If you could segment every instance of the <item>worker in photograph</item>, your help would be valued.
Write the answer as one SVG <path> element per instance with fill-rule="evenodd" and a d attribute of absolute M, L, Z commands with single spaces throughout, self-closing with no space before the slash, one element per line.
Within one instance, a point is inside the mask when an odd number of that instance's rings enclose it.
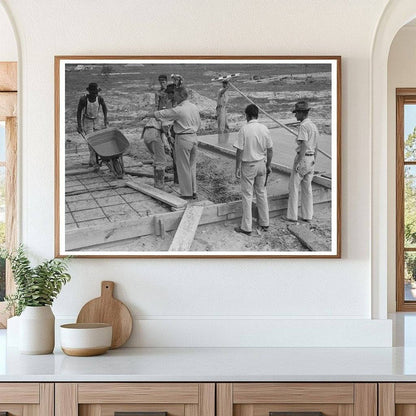
<path fill-rule="evenodd" d="M 167 136 L 169 133 L 169 123 L 164 122 L 151 118 L 146 124 L 143 129 L 141 137 L 144 141 L 145 144 L 153 159 L 154 187 L 161 189 L 167 192 L 171 192 L 171 189 L 165 185 L 164 181 L 165 177 L 165 172 L 167 161 L 166 152 L 170 153 L 170 146 L 168 142 Z M 174 85 L 167 85 L 167 75 L 160 75 L 158 78 L 160 85 L 160 89 L 155 94 L 155 111 L 172 107 L 172 104 Z"/>
<path fill-rule="evenodd" d="M 184 85 L 184 78 L 179 74 L 171 74 L 171 78 L 173 83 L 177 88 L 185 86 Z"/>
<path fill-rule="evenodd" d="M 237 140 L 234 145 L 236 149 L 236 168 L 235 173 L 236 177 L 240 179 L 242 196 L 242 207 L 243 213 L 240 227 L 235 228 L 236 232 L 248 235 L 251 235 L 252 229 L 252 211 L 253 189 L 256 196 L 256 203 L 258 211 L 258 225 L 262 231 L 267 231 L 269 226 L 269 212 L 266 186 L 266 176 L 271 173 L 271 163 L 273 155 L 273 145 L 269 129 L 264 125 L 258 122 L 258 116 L 259 110 L 256 105 L 251 104 L 246 107 L 245 112 L 247 122 L 239 131 Z"/>
<path fill-rule="evenodd" d="M 296 140 L 297 147 L 293 166 L 289 182 L 289 196 L 286 220 L 293 222 L 297 222 L 298 218 L 298 207 L 299 189 L 301 193 L 301 215 L 300 220 L 310 222 L 313 217 L 313 205 L 312 182 L 318 147 L 319 132 L 316 126 L 308 117 L 310 108 L 306 101 L 300 101 L 295 104 L 293 112 L 296 118 L 300 123 L 298 134 Z"/>
<path fill-rule="evenodd" d="M 100 129 L 99 119 L 100 111 L 102 111 L 104 119 L 103 120 L 103 124 L 104 128 L 108 126 L 107 112 L 108 113 L 106 104 L 103 97 L 99 93 L 101 90 L 96 83 L 90 83 L 86 89 L 88 93 L 82 96 L 79 100 L 77 111 L 77 129 L 78 133 L 87 135 L 95 131 Z M 94 150 L 89 146 L 90 157 L 89 158 L 89 166 L 92 166 L 98 169 L 97 156 Z"/>
<path fill-rule="evenodd" d="M 154 111 L 143 114 L 140 118 L 151 117 L 163 122 L 168 121 L 173 121 L 173 130 L 175 137 L 175 156 L 180 192 L 182 198 L 187 199 L 197 199 L 196 166 L 197 156 L 198 140 L 196 134 L 201 125 L 200 115 L 197 106 L 188 100 L 188 91 L 182 86 L 174 88 L 174 93 L 173 100 L 176 106 L 171 108 Z"/>
<path fill-rule="evenodd" d="M 229 92 L 228 94 L 229 87 L 229 83 L 227 79 L 222 82 L 222 87 L 219 91 L 217 96 L 216 117 L 217 117 L 218 133 L 219 142 L 222 143 L 228 139 L 226 134 L 229 130 L 227 118 L 227 106 L 229 99 Z"/>
<path fill-rule="evenodd" d="M 158 76 L 158 80 L 160 85 L 160 89 L 155 92 L 155 109 L 158 110 L 164 109 L 168 107 L 168 96 L 166 91 L 167 85 L 167 75 L 162 74 Z"/>

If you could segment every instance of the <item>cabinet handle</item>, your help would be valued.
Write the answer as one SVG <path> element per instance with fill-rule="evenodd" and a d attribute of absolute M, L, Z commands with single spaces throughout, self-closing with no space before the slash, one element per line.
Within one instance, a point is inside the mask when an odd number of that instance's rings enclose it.
<path fill-rule="evenodd" d="M 307 412 L 299 412 L 295 411 L 291 412 L 290 411 L 288 412 L 269 412 L 269 416 L 324 416 L 322 412 L 313 412 L 315 411 Z"/>
<path fill-rule="evenodd" d="M 116 412 L 115 411 L 114 416 L 167 416 L 167 412 L 142 412 L 138 411 L 140 412 Z M 1 413 L 0 416 L 2 416 Z"/>

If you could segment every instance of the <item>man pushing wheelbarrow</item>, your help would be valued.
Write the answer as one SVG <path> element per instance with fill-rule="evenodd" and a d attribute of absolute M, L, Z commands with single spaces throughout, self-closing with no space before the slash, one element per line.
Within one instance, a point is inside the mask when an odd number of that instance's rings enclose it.
<path fill-rule="evenodd" d="M 104 118 L 104 129 L 108 126 L 107 112 L 108 112 L 104 99 L 99 93 L 101 90 L 96 83 L 90 83 L 86 89 L 88 93 L 82 96 L 79 101 L 77 111 L 77 132 L 85 136 L 100 129 L 100 125 L 99 120 L 100 110 L 102 111 Z M 99 167 L 96 153 L 89 144 L 90 159 L 89 157 L 89 166 L 93 166 L 97 171 Z"/>

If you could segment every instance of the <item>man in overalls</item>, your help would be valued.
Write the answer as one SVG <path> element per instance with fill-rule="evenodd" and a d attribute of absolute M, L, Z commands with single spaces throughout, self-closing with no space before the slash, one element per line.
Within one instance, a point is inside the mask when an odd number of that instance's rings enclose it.
<path fill-rule="evenodd" d="M 229 90 L 229 83 L 226 79 L 222 83 L 222 87 L 219 91 L 217 97 L 217 101 L 216 112 L 218 128 L 218 137 L 220 143 L 226 142 L 228 137 L 225 133 L 229 131 L 229 128 L 227 118 L 227 106 L 229 99 L 228 88 Z"/>
<path fill-rule="evenodd" d="M 86 89 L 88 93 L 81 97 L 78 104 L 77 115 L 77 122 L 78 126 L 77 129 L 78 133 L 87 135 L 99 129 L 99 114 L 101 108 L 104 118 L 104 127 L 108 126 L 107 114 L 108 110 L 103 97 L 99 95 L 100 89 L 96 83 L 90 83 Z M 89 166 L 93 166 L 95 169 L 99 168 L 97 161 L 97 156 L 94 150 L 89 146 L 90 157 L 89 160 Z"/>

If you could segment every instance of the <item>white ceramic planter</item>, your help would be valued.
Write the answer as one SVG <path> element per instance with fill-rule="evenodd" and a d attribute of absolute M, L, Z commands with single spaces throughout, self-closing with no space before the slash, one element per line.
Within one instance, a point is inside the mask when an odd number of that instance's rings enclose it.
<path fill-rule="evenodd" d="M 51 309 L 50 306 L 37 306 L 35 307 L 27 306 L 20 316 L 19 323 L 19 351 L 23 354 L 48 354 L 53 352 L 55 339 L 54 328 L 55 330 L 55 318 Z"/>

